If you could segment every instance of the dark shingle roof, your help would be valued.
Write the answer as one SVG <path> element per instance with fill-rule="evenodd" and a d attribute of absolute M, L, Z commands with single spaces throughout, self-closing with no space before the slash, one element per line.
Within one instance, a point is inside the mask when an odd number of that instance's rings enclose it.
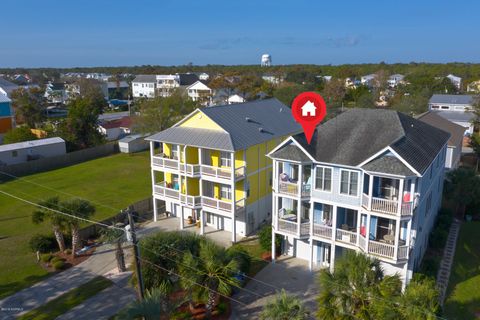
<path fill-rule="evenodd" d="M 447 145 L 457 147 L 458 145 L 462 145 L 463 138 L 466 128 L 450 121 L 440 116 L 440 112 L 434 111 L 430 111 L 423 114 L 416 119 L 418 119 L 446 132 L 450 133 L 450 138 Z"/>
<path fill-rule="evenodd" d="M 301 131 L 301 127 L 294 121 L 289 108 L 276 99 L 264 99 L 245 103 L 210 107 L 204 108 L 200 110 L 227 132 L 190 128 L 183 128 L 179 126 L 175 126 L 149 137 L 149 140 L 160 141 L 226 150 L 231 151 L 244 149 L 250 146 L 265 142 L 275 138 L 286 136 L 297 133 Z"/>
<path fill-rule="evenodd" d="M 133 81 L 131 82 L 148 83 L 156 83 L 156 75 L 137 75 Z"/>
<path fill-rule="evenodd" d="M 440 111 L 438 114 L 442 117 L 452 122 L 471 122 L 471 121 L 475 116 L 476 115 L 472 112 L 450 111 Z"/>
<path fill-rule="evenodd" d="M 440 104 L 464 104 L 471 105 L 473 102 L 473 96 L 471 95 L 457 95 L 439 94 L 435 94 L 430 98 L 429 103 Z"/>
<path fill-rule="evenodd" d="M 18 86 L 18 85 L 7 80 L 1 77 L 0 78 L 0 87 L 8 88 L 12 87 L 10 88 L 17 88 Z"/>
<path fill-rule="evenodd" d="M 199 80 L 198 76 L 195 74 L 191 73 L 187 73 L 185 74 L 179 74 L 180 78 L 180 85 L 183 86 L 187 86 L 192 84 Z"/>
<path fill-rule="evenodd" d="M 322 162 L 352 166 L 356 166 L 383 149 L 389 146 L 422 175 L 429 165 L 449 138 L 449 134 L 441 130 L 396 111 L 372 109 L 351 109 L 319 126 L 313 136 L 311 145 L 307 144 L 304 134 L 300 134 L 293 136 L 317 161 Z"/>
<path fill-rule="evenodd" d="M 282 147 L 278 150 L 272 153 L 271 157 L 278 159 L 297 161 L 302 162 L 311 161 L 311 158 L 306 155 L 304 151 L 303 151 L 295 145 L 293 144 L 289 144 Z"/>
<path fill-rule="evenodd" d="M 367 171 L 374 172 L 383 173 L 394 174 L 402 176 L 411 176 L 415 175 L 405 164 L 393 155 L 385 155 L 371 161 L 363 166 L 361 167 Z"/>

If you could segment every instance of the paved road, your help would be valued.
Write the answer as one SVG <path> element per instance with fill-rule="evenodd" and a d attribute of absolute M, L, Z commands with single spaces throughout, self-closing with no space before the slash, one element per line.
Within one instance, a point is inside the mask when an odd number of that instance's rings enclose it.
<path fill-rule="evenodd" d="M 309 271 L 307 263 L 302 260 L 290 257 L 282 257 L 274 264 L 270 264 L 260 271 L 255 277 L 256 279 L 276 287 L 276 288 L 263 284 L 257 281 L 251 280 L 248 282 L 245 288 L 258 294 L 263 298 L 249 292 L 241 290 L 232 296 L 233 298 L 243 302 L 246 306 L 233 302 L 232 303 L 233 308 L 231 318 L 233 320 L 254 319 L 258 319 L 263 306 L 276 294 L 278 288 L 284 288 L 288 293 L 293 294 L 301 299 L 312 313 L 316 310 L 316 298 L 318 294 L 318 286 L 316 280 L 316 272 Z"/>

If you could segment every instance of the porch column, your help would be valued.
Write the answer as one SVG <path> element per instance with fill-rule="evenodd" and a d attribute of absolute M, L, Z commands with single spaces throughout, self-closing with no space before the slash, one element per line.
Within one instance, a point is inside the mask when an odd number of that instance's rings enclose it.
<path fill-rule="evenodd" d="M 373 195 L 373 186 L 374 178 L 372 174 L 369 174 L 369 189 L 368 194 L 369 192 L 368 205 L 368 210 L 371 210 L 372 199 Z"/>
<path fill-rule="evenodd" d="M 205 225 L 204 212 L 203 208 L 201 209 L 200 210 L 200 234 L 203 235 L 204 235 L 205 231 L 204 233 L 205 229 L 204 231 L 205 226 L 203 225 Z"/>
<path fill-rule="evenodd" d="M 153 210 L 154 214 L 153 221 L 157 221 L 158 219 L 157 220 L 158 211 L 157 204 L 157 200 L 154 195 L 152 198 L 153 204 Z"/>
<path fill-rule="evenodd" d="M 394 252 L 394 260 L 397 260 L 398 254 L 399 241 L 400 233 L 400 220 L 398 219 L 396 220 L 395 221 L 395 229 Z"/>
<path fill-rule="evenodd" d="M 309 216 L 309 220 L 310 224 L 309 227 L 309 238 L 310 244 L 309 242 L 310 248 L 309 267 L 310 271 L 313 270 L 313 237 L 312 239 L 313 233 L 313 222 L 314 224 L 313 217 L 313 204 L 314 203 L 310 202 Z"/>
<path fill-rule="evenodd" d="M 272 242 L 271 249 L 271 257 L 272 263 L 275 263 L 276 258 L 276 254 L 275 239 L 275 233 L 273 229 L 272 231 L 272 235 L 271 244 Z"/>
<path fill-rule="evenodd" d="M 155 172 L 153 168 L 151 170 L 152 189 L 152 197 L 153 201 L 154 215 L 153 220 L 156 221 L 157 221 L 157 210 L 155 198 L 155 182 L 156 184 L 155 177 Z"/>
<path fill-rule="evenodd" d="M 411 230 L 412 220 L 410 219 L 407 223 L 406 241 L 407 251 L 407 259 L 411 258 L 409 257 L 411 242 Z"/>
<path fill-rule="evenodd" d="M 400 179 L 399 183 L 398 198 L 398 204 L 397 215 L 398 213 L 401 217 L 402 211 L 403 195 L 404 183 L 404 179 Z"/>
<path fill-rule="evenodd" d="M 272 226 L 273 230 L 278 230 L 278 201 L 276 195 L 275 197 L 275 193 L 272 193 Z"/>
<path fill-rule="evenodd" d="M 154 148 L 154 141 L 150 141 L 150 155 L 151 163 L 153 163 L 153 159 L 155 151 Z"/>
<path fill-rule="evenodd" d="M 297 197 L 298 201 L 297 206 L 297 235 L 300 236 L 301 228 L 301 213 L 302 205 L 301 201 L 302 191 L 302 184 L 303 166 L 299 163 L 298 177 L 297 181 L 298 191 Z"/>
<path fill-rule="evenodd" d="M 184 228 L 184 208 L 186 208 L 182 205 L 181 204 L 180 221 L 180 230 L 183 230 Z"/>
<path fill-rule="evenodd" d="M 337 220 L 337 207 L 335 204 L 333 207 L 332 230 L 332 243 L 335 244 L 336 238 Z"/>
<path fill-rule="evenodd" d="M 303 172 L 303 167 L 300 163 L 298 166 L 299 166 L 297 183 L 298 187 L 298 197 L 301 198 L 302 194 L 302 184 L 303 176 L 302 178 Z"/>
<path fill-rule="evenodd" d="M 330 247 L 330 263 L 329 268 L 331 273 L 332 272 L 334 271 L 335 261 L 335 249 L 336 247 L 334 243 L 332 243 L 332 245 Z"/>
<path fill-rule="evenodd" d="M 366 226 L 366 237 L 365 252 L 368 253 L 369 251 L 370 232 L 370 217 L 371 219 L 370 213 L 367 213 L 366 221 L 367 225 Z"/>
<path fill-rule="evenodd" d="M 359 239 L 361 235 L 360 236 L 361 219 L 361 215 L 362 215 L 360 210 L 357 210 L 357 224 L 356 231 L 357 235 L 356 238 L 356 246 L 359 247 Z"/>
<path fill-rule="evenodd" d="M 231 155 L 231 182 L 232 212 L 232 243 L 236 243 L 236 202 L 235 181 L 235 153 L 231 151 L 230 157 Z"/>

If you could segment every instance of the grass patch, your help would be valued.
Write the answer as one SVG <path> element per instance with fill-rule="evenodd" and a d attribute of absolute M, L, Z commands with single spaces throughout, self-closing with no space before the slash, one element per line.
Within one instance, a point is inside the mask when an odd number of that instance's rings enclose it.
<path fill-rule="evenodd" d="M 36 202 L 58 195 L 62 199 L 71 198 L 61 192 L 69 193 L 107 206 L 96 205 L 97 212 L 92 219 L 101 220 L 119 213 L 115 208 L 124 208 L 134 202 L 147 198 L 151 193 L 151 187 L 149 163 L 149 152 L 143 152 L 134 155 L 118 154 L 93 160 L 72 166 L 23 177 L 19 180 L 11 180 L 0 183 L 0 189 L 20 197 Z M 0 194 L 0 260 L 0 299 L 12 294 L 41 280 L 48 276 L 48 272 L 37 264 L 35 254 L 31 252 L 28 243 L 32 235 L 39 233 L 50 233 L 51 229 L 48 224 L 34 225 L 31 221 L 31 215 L 35 207 L 4 195 Z M 52 190 L 21 180 L 24 179 L 30 181 L 52 189 Z"/>
<path fill-rule="evenodd" d="M 113 284 L 113 282 L 101 276 L 98 276 L 86 283 L 68 292 L 29 312 L 19 318 L 23 320 L 31 319 L 40 320 L 52 320 L 68 311 L 94 295 L 107 288 Z"/>
<path fill-rule="evenodd" d="M 479 319 L 476 315 L 480 313 L 480 239 L 479 231 L 480 229 L 480 222 L 467 222 L 462 225 L 457 243 L 456 251 L 450 279 L 448 293 L 444 308 L 445 316 L 449 319 Z"/>
<path fill-rule="evenodd" d="M 252 277 L 256 274 L 266 266 L 268 265 L 268 261 L 262 260 L 261 256 L 264 251 L 261 247 L 257 238 L 253 240 L 251 240 L 234 244 L 234 246 L 240 247 L 245 249 L 249 254 L 252 258 L 250 270 L 248 276 Z"/>

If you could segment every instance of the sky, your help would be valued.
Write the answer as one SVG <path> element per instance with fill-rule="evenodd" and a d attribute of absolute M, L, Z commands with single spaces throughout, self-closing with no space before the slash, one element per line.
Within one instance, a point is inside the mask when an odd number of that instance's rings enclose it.
<path fill-rule="evenodd" d="M 71 67 L 108 66 L 208 64 L 259 64 L 261 54 L 270 53 L 273 64 L 329 64 L 395 62 L 480 62 L 480 42 L 478 37 L 480 1 L 409 0 L 343 1 L 224 0 L 220 1 L 162 0 L 138 0 L 134 1 L 114 0 L 2 0 L 0 8 L 0 67 Z"/>

